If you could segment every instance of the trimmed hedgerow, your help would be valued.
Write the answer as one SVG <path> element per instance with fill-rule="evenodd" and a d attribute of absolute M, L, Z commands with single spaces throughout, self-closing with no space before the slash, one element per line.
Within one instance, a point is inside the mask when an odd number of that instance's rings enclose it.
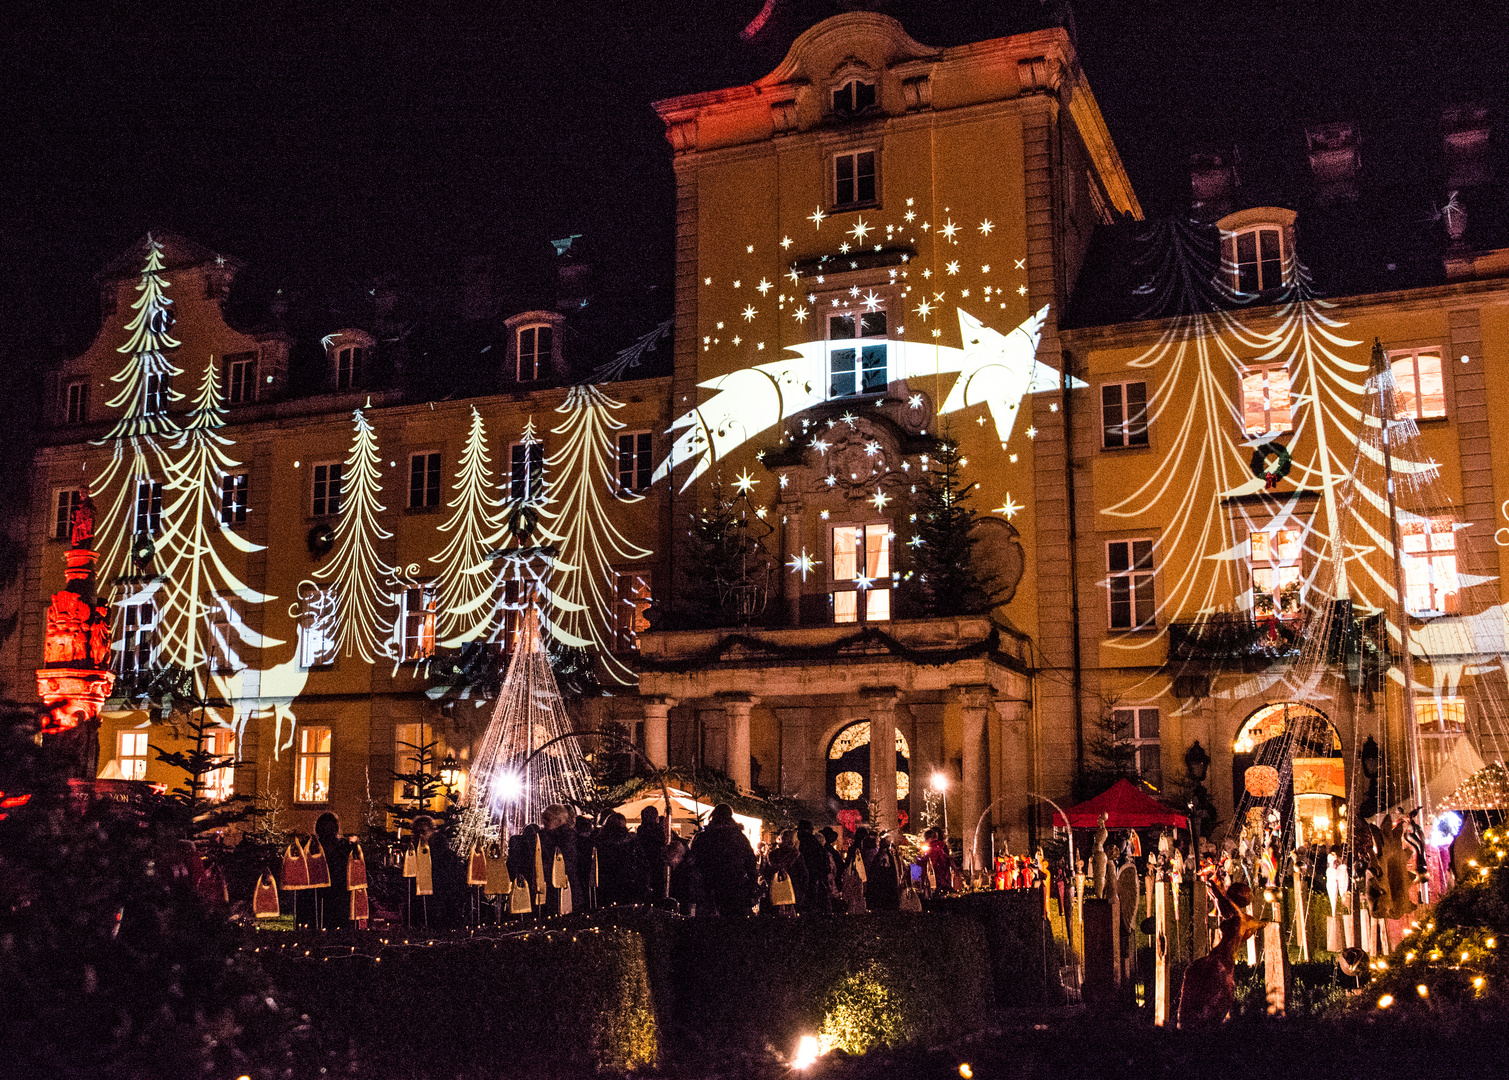
<path fill-rule="evenodd" d="M 1004 1006 L 1036 1006 L 1062 1003 L 1063 994 L 1057 971 L 1057 960 L 1050 951 L 1053 938 L 1043 907 L 1042 893 L 1037 890 L 1007 890 L 973 893 L 934 899 L 928 905 L 930 912 L 968 918 L 979 924 L 985 936 L 996 1004 Z"/>
<path fill-rule="evenodd" d="M 326 1037 L 350 1041 L 359 1060 L 397 1074 L 431 1075 L 443 1066 L 447 1076 L 464 1069 L 521 1071 L 535 1077 L 576 1076 L 601 1070 L 622 1071 L 656 1064 L 658 1033 L 641 937 L 628 931 L 610 927 L 570 931 L 554 929 L 488 939 L 454 936 L 405 945 L 381 945 L 369 935 L 322 935 L 308 947 L 293 944 L 261 950 L 263 963 L 285 997 L 296 1004 Z"/>

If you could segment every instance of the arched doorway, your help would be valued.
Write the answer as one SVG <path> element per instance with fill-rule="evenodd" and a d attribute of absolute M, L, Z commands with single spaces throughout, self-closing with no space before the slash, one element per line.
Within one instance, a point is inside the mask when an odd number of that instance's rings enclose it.
<path fill-rule="evenodd" d="M 838 809 L 857 809 L 866 821 L 870 819 L 869 802 L 870 723 L 867 719 L 844 726 L 835 736 L 827 749 L 826 790 L 829 798 L 835 801 Z M 902 732 L 897 728 L 895 735 L 898 811 L 909 815 L 910 774 L 909 769 L 909 746 Z"/>
<path fill-rule="evenodd" d="M 1344 762 L 1340 737 L 1331 721 L 1315 707 L 1296 702 L 1278 702 L 1263 706 L 1250 715 L 1239 730 L 1233 746 L 1233 788 L 1238 830 L 1249 816 L 1277 810 L 1286 832 L 1299 845 L 1336 843 L 1343 839 L 1346 808 L 1346 786 Z M 1271 768 L 1278 778 L 1273 794 L 1253 794 L 1248 787 L 1249 770 Z"/>

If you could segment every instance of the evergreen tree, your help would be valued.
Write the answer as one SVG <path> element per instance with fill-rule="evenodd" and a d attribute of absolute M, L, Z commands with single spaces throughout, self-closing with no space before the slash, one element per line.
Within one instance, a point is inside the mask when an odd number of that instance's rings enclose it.
<path fill-rule="evenodd" d="M 1129 709 L 1118 709 L 1116 698 L 1102 697 L 1098 715 L 1091 721 L 1086 742 L 1088 760 L 1083 774 L 1076 785 L 1075 796 L 1082 800 L 1099 794 L 1121 779 L 1139 782 L 1136 757 L 1137 746 L 1129 740 L 1133 737 L 1133 712 Z"/>
<path fill-rule="evenodd" d="M 394 535 L 380 524 L 379 515 L 386 509 L 378 500 L 382 490 L 376 434 L 360 407 L 353 412 L 355 429 L 351 453 L 345 462 L 341 510 L 333 551 L 325 565 L 314 571 L 314 577 L 329 582 L 335 593 L 333 635 L 337 649 L 371 664 L 379 656 L 392 656 L 395 652 L 395 598 L 392 589 L 396 571 L 379 556 L 377 543 Z"/>
<path fill-rule="evenodd" d="M 912 578 L 924 612 L 932 616 L 954 616 L 986 613 L 1005 596 L 1006 590 L 992 587 L 990 576 L 983 574 L 974 559 L 976 512 L 972 504 L 975 483 L 963 484 L 961 474 L 965 462 L 956 443 L 943 438 L 929 461 L 927 473 L 916 486 L 914 527 L 906 545 L 910 549 Z"/>
<path fill-rule="evenodd" d="M 720 480 L 709 489 L 710 504 L 691 516 L 691 544 L 684 569 L 686 584 L 678 617 L 690 625 L 711 626 L 750 625 L 762 615 L 769 595 L 774 564 L 762 542 L 774 529 L 755 513 L 746 493 L 730 496 Z"/>
<path fill-rule="evenodd" d="M 437 638 L 444 647 L 452 648 L 486 637 L 494 619 L 497 590 L 497 569 L 486 557 L 502 540 L 502 502 L 495 493 L 495 482 L 487 446 L 484 420 L 474 406 L 470 428 L 453 488 L 450 517 L 438 527 L 440 532 L 452 534 L 443 550 L 428 560 L 439 566 Z"/>

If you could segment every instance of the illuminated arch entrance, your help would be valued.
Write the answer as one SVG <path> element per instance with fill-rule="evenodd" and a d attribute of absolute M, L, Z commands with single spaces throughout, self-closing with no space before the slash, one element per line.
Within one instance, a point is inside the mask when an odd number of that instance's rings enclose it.
<path fill-rule="evenodd" d="M 838 808 L 857 808 L 868 821 L 870 738 L 870 721 L 862 720 L 843 727 L 831 741 L 827 752 L 826 789 L 829 798 L 836 801 Z M 909 812 L 910 777 L 909 772 L 909 746 L 902 732 L 898 728 L 895 732 L 897 803 L 898 810 Z"/>
<path fill-rule="evenodd" d="M 1277 809 L 1288 835 L 1301 844 L 1338 842 L 1344 838 L 1338 828 L 1345 813 L 1346 788 L 1345 767 L 1339 733 L 1327 717 L 1314 707 L 1296 702 L 1279 702 L 1266 705 L 1253 712 L 1242 725 L 1233 744 L 1233 784 L 1235 811 L 1244 820 L 1254 809 L 1265 815 L 1268 809 Z M 1249 770 L 1259 791 L 1266 791 L 1264 779 L 1273 790 L 1268 794 L 1255 794 L 1249 787 Z"/>

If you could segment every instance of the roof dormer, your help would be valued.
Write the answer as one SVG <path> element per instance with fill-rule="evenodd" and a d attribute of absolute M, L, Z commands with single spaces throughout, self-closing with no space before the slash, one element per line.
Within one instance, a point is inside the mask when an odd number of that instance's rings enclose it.
<path fill-rule="evenodd" d="M 880 100 L 880 73 L 863 61 L 853 56 L 848 56 L 835 68 L 827 81 L 829 114 L 842 122 L 879 113 Z"/>
<path fill-rule="evenodd" d="M 508 337 L 504 376 L 504 382 L 526 385 L 556 378 L 564 371 L 561 348 L 565 318 L 560 312 L 537 310 L 516 314 L 505 321 Z"/>
<path fill-rule="evenodd" d="M 327 388 L 339 392 L 369 387 L 375 353 L 375 340 L 372 335 L 362 330 L 347 328 L 322 338 L 327 358 Z"/>
<path fill-rule="evenodd" d="M 1259 296 L 1292 284 L 1295 211 L 1274 207 L 1255 207 L 1227 215 L 1216 222 L 1221 238 L 1221 284 L 1240 299 Z"/>

